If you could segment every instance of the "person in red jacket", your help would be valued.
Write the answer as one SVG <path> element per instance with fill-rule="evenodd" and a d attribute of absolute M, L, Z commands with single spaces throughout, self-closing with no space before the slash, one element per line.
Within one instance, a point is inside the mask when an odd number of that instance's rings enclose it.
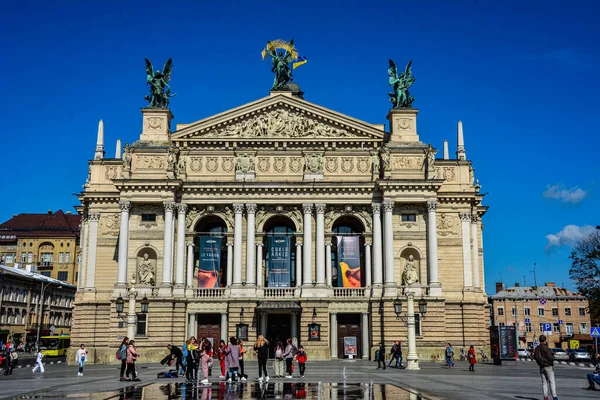
<path fill-rule="evenodd" d="M 296 356 L 297 361 L 299 365 L 300 374 L 301 378 L 304 378 L 305 366 L 305 364 L 307 360 L 307 355 L 304 350 L 303 346 L 299 346 L 298 349 Z"/>
<path fill-rule="evenodd" d="M 474 365 L 477 363 L 475 349 L 474 351 L 474 346 L 471 345 L 468 351 L 468 355 L 467 355 L 469 363 L 470 363 L 469 369 L 470 371 L 474 371 Z"/>
<path fill-rule="evenodd" d="M 218 351 L 221 373 L 220 379 L 225 379 L 225 370 L 226 370 L 225 366 L 226 348 L 227 346 L 224 340 L 220 340 L 220 345 Z"/>

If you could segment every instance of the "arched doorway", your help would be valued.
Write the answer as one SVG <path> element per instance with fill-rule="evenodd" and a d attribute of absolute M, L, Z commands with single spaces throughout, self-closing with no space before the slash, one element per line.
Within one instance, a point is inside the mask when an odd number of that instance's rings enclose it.
<path fill-rule="evenodd" d="M 331 254 L 332 280 L 332 286 L 337 287 L 365 287 L 365 281 L 364 228 L 359 220 L 353 217 L 341 217 L 333 223 L 332 232 L 332 250 Z"/>
<path fill-rule="evenodd" d="M 264 227 L 264 267 L 262 261 L 258 268 L 264 268 L 263 273 L 265 287 L 292 287 L 296 286 L 296 249 L 295 226 L 293 222 L 287 217 L 278 216 L 268 220 Z"/>
<path fill-rule="evenodd" d="M 220 218 L 216 216 L 210 216 L 200 220 L 196 225 L 194 243 L 197 247 L 194 256 L 194 265 L 198 270 L 197 280 L 199 288 L 225 287 L 227 283 L 227 227 L 224 221 Z"/>

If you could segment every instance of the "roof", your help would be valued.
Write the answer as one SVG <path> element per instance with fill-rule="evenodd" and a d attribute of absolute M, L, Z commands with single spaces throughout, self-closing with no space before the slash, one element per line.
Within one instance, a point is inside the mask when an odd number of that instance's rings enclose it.
<path fill-rule="evenodd" d="M 7 265 L 0 264 L 0 275 L 7 275 L 23 279 L 59 285 L 66 289 L 76 290 L 78 288 L 74 285 L 68 284 L 68 283 L 58 280 L 36 273 L 30 272 L 26 270 L 18 268 L 6 266 Z"/>
<path fill-rule="evenodd" d="M 70 236 L 68 237 L 78 236 L 79 232 L 79 226 L 81 222 L 81 216 L 78 214 L 65 214 L 61 209 L 53 213 L 50 212 L 42 214 L 32 214 L 24 213 L 14 216 L 9 220 L 0 225 L 0 235 L 5 236 L 16 235 L 17 237 L 22 236 L 32 237 L 33 236 L 41 237 L 56 236 Z"/>
<path fill-rule="evenodd" d="M 490 296 L 490 300 L 515 299 L 538 299 L 542 298 L 549 299 L 585 299 L 585 296 L 583 296 L 578 293 L 562 288 L 554 286 L 519 286 L 515 287 L 510 287 Z"/>

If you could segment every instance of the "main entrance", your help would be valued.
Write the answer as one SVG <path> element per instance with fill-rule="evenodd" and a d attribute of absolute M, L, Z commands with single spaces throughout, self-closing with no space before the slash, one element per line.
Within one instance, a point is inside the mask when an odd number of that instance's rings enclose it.
<path fill-rule="evenodd" d="M 362 354 L 360 320 L 360 314 L 337 314 L 338 334 L 338 359 L 342 359 L 346 358 L 344 350 L 344 337 L 352 338 L 352 337 L 356 338 L 356 358 L 361 358 Z"/>
<path fill-rule="evenodd" d="M 218 346 L 221 339 L 221 314 L 197 314 L 198 320 L 197 339 L 205 337 L 211 341 L 213 347 Z M 227 341 L 226 338 L 222 338 Z"/>
<path fill-rule="evenodd" d="M 276 346 L 279 341 L 281 341 L 285 349 L 286 340 L 292 337 L 291 328 L 291 314 L 273 314 L 269 313 L 267 316 L 267 322 L 266 337 L 269 342 L 270 352 L 269 357 L 274 358 Z"/>

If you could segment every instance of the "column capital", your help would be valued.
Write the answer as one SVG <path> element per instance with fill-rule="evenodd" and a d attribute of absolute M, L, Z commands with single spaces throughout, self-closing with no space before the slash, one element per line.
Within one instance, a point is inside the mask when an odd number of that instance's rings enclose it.
<path fill-rule="evenodd" d="M 384 200 L 382 203 L 383 207 L 385 212 L 393 212 L 395 204 L 396 203 L 392 200 Z"/>
<path fill-rule="evenodd" d="M 194 243 L 192 242 L 190 242 L 185 245 L 188 247 L 195 247 Z"/>
<path fill-rule="evenodd" d="M 326 208 L 326 204 L 322 203 L 318 203 L 316 204 L 315 205 L 315 209 L 317 214 L 323 214 L 325 212 Z"/>
<path fill-rule="evenodd" d="M 251 214 L 255 214 L 257 209 L 257 204 L 255 203 L 248 203 L 244 205 L 247 211 L 247 213 Z"/>
<path fill-rule="evenodd" d="M 188 207 L 189 206 L 185 203 L 180 203 L 176 204 L 177 209 L 179 214 L 183 214 L 185 215 L 187 211 Z"/>
<path fill-rule="evenodd" d="M 166 212 L 172 211 L 171 212 L 175 209 L 176 205 L 176 203 L 174 202 L 163 202 L 163 205 Z"/>
<path fill-rule="evenodd" d="M 303 207 L 304 214 L 311 214 L 312 212 L 313 204 L 302 204 L 302 209 Z"/>
<path fill-rule="evenodd" d="M 244 208 L 244 204 L 240 203 L 234 203 L 232 204 L 234 212 L 234 213 L 239 214 L 243 213 Z"/>
<path fill-rule="evenodd" d="M 127 200 L 120 200 L 119 202 L 119 206 L 122 212 L 123 211 L 129 211 L 131 207 L 131 202 Z"/>
<path fill-rule="evenodd" d="M 480 219 L 478 215 L 474 214 L 472 214 L 471 217 L 471 222 L 475 224 L 477 224 L 479 220 Z"/>
<path fill-rule="evenodd" d="M 433 211 L 435 212 L 437 208 L 438 204 L 437 200 L 433 199 L 434 200 L 429 200 L 427 201 L 427 205 L 428 211 Z"/>
<path fill-rule="evenodd" d="M 374 214 L 380 214 L 381 210 L 382 203 L 372 203 L 371 205 L 373 213 Z"/>
<path fill-rule="evenodd" d="M 96 211 L 94 211 L 88 213 L 88 218 L 90 222 L 96 222 L 99 220 L 101 213 Z"/>
<path fill-rule="evenodd" d="M 227 246 L 232 247 L 233 247 L 234 244 L 233 243 L 228 241 L 226 244 Z"/>
<path fill-rule="evenodd" d="M 461 212 L 460 211 L 459 216 L 462 221 L 469 222 L 471 221 L 471 213 L 469 212 Z"/>

